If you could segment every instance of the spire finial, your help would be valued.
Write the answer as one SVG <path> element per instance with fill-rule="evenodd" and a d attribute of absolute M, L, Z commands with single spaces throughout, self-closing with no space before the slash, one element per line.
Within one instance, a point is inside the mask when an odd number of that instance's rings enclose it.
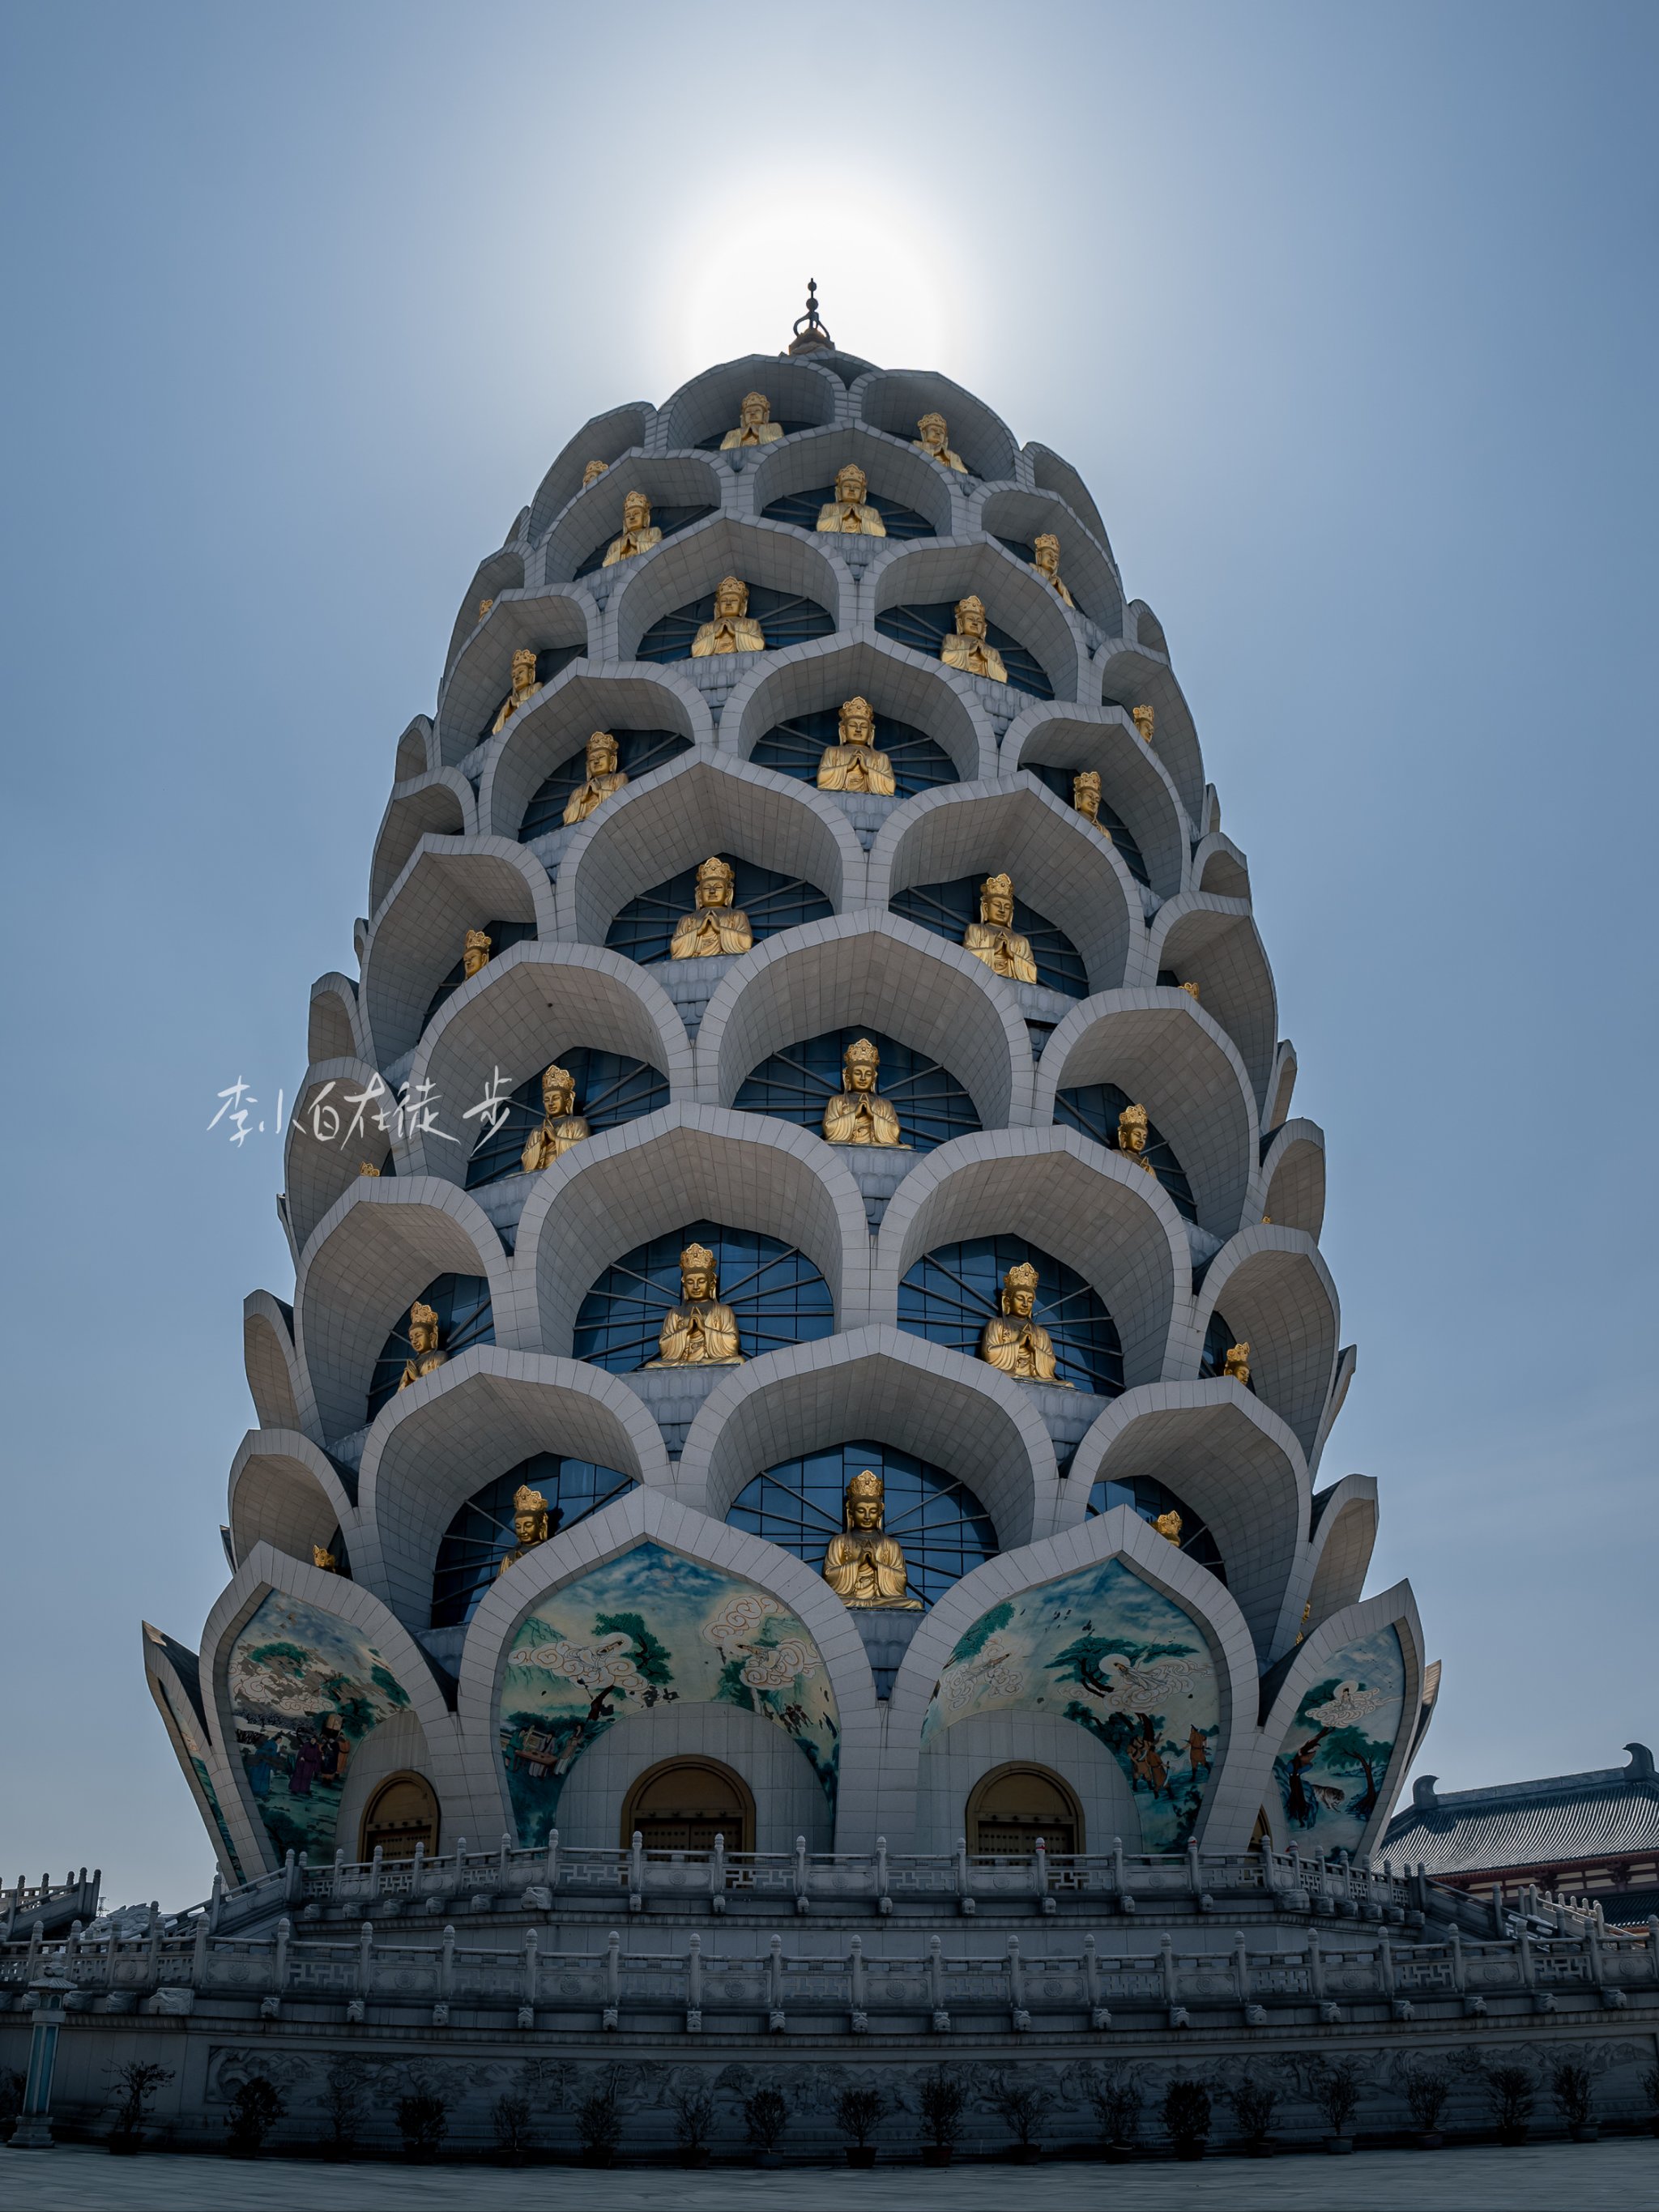
<path fill-rule="evenodd" d="M 816 294 L 816 279 L 811 277 L 809 281 L 805 313 L 793 323 L 793 339 L 787 349 L 790 356 L 835 349 L 833 338 L 821 321 Z"/>

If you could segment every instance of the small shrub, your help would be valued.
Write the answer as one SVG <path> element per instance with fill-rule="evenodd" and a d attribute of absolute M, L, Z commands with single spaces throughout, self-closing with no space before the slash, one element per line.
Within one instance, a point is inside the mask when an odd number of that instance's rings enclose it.
<path fill-rule="evenodd" d="M 1644 2092 L 1650 2106 L 1659 2111 L 1659 2065 L 1645 2069 L 1641 2078 Z"/>
<path fill-rule="evenodd" d="M 1265 2142 L 1270 2131 L 1279 2098 L 1279 2092 L 1255 2077 L 1248 2076 L 1224 2092 L 1245 2141 L 1254 2142 Z"/>
<path fill-rule="evenodd" d="M 887 2110 L 886 2101 L 880 2090 L 849 2087 L 841 2091 L 832 2109 L 836 2126 L 858 2148 L 866 2148 Z"/>
<path fill-rule="evenodd" d="M 498 2149 L 505 2156 L 519 2156 L 532 2147 L 532 2106 L 529 2099 L 504 2093 L 495 2100 L 490 2115 Z"/>
<path fill-rule="evenodd" d="M 0 2068 L 0 2135 L 9 2138 L 15 2121 L 21 2112 L 26 2086 L 25 2075 L 15 2069 Z"/>
<path fill-rule="evenodd" d="M 1406 2100 L 1418 2130 L 1425 2134 L 1437 2132 L 1451 2093 L 1451 2080 L 1445 2073 L 1429 2067 L 1420 2066 L 1411 2069 L 1405 2075 L 1403 2086 Z"/>
<path fill-rule="evenodd" d="M 1352 2061 L 1343 2060 L 1322 2065 L 1312 2079 L 1311 2092 L 1315 2102 L 1324 2117 L 1331 2135 L 1340 2137 L 1347 2136 L 1359 2103 L 1361 2082 L 1358 2069 Z"/>
<path fill-rule="evenodd" d="M 258 2153 L 275 2124 L 286 2114 L 286 2102 L 274 2083 L 262 2075 L 253 2075 L 240 2082 L 232 2094 L 227 2122 L 233 2149 L 240 2154 L 252 2156 Z"/>
<path fill-rule="evenodd" d="M 421 2162 L 433 2161 L 448 2130 L 447 2108 L 444 2099 L 432 2089 L 416 2089 L 398 2099 L 396 2107 L 396 2118 L 406 2155 Z"/>
<path fill-rule="evenodd" d="M 149 2103 L 156 2088 L 173 2078 L 173 2069 L 149 2062 L 133 2061 L 118 2067 L 113 2078 L 122 2095 L 112 2135 L 127 2142 L 134 2142 L 141 2136 Z"/>
<path fill-rule="evenodd" d="M 328 2069 L 319 2102 L 331 2124 L 331 2148 L 342 2154 L 356 2146 L 364 2116 L 367 2100 L 366 2071 L 362 2060 L 343 2057 L 333 2061 Z"/>
<path fill-rule="evenodd" d="M 614 2153 L 620 2145 L 623 2130 L 621 2104 L 614 2077 L 611 2077 L 575 2106 L 574 2116 L 579 2138 L 585 2152 Z"/>
<path fill-rule="evenodd" d="M 1535 2088 L 1531 2076 L 1524 2068 L 1513 2064 L 1501 2064 L 1487 2069 L 1486 2079 L 1486 2089 L 1500 2130 L 1524 2129 L 1531 2119 L 1535 2102 Z"/>
<path fill-rule="evenodd" d="M 1017 2144 L 1023 2148 L 1030 2147 L 1036 2141 L 1038 2126 L 1051 2101 L 1049 2093 L 1008 2077 L 1000 2077 L 987 2093 L 987 2102 L 1004 2123 Z"/>
<path fill-rule="evenodd" d="M 919 2107 L 927 2142 L 937 2149 L 952 2148 L 959 2139 L 969 2095 L 961 2080 L 940 2068 L 922 2078 L 918 2086 Z"/>
<path fill-rule="evenodd" d="M 1594 2082 L 1589 2069 L 1583 2064 L 1562 2060 L 1554 2065 L 1550 2075 L 1550 2094 L 1566 2123 L 1572 2127 L 1586 2125 L 1590 2120 L 1594 2100 Z"/>
<path fill-rule="evenodd" d="M 1093 2075 L 1087 2091 L 1107 2142 L 1126 2147 L 1133 2142 L 1139 2132 L 1143 2101 L 1141 2091 L 1130 2075 L 1115 2070 Z"/>
<path fill-rule="evenodd" d="M 683 2150 L 695 2153 L 706 2148 L 715 2123 L 716 2111 L 714 2097 L 705 2087 L 670 2088 L 666 2099 L 673 2112 L 677 2139 Z"/>
<path fill-rule="evenodd" d="M 1196 2142 L 1207 2139 L 1212 2125 L 1212 2100 L 1208 2090 L 1200 2081 L 1177 2077 L 1168 2083 L 1162 2103 L 1162 2119 L 1165 2130 L 1176 2142 Z"/>
<path fill-rule="evenodd" d="M 774 2152 L 787 2123 L 788 2107 L 783 2094 L 775 2087 L 763 2086 L 745 2098 L 741 2107 L 747 2141 L 757 2153 L 767 2155 Z"/>

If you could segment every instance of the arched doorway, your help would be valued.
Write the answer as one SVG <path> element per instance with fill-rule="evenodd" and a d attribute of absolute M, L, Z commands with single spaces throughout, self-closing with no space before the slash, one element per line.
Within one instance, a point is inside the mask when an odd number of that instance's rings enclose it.
<path fill-rule="evenodd" d="M 968 1846 L 972 1853 L 1012 1856 L 1030 1855 L 1037 1838 L 1041 1836 L 1048 1851 L 1064 1856 L 1083 1851 L 1085 1847 L 1082 1809 L 1073 1791 L 1050 1770 L 1032 1765 L 1009 1764 L 981 1778 L 969 1798 L 966 1823 Z"/>
<path fill-rule="evenodd" d="M 411 1858 L 418 1844 L 430 1856 L 438 1849 L 441 1814 L 435 1794 L 423 1778 L 410 1772 L 390 1777 L 376 1789 L 363 1815 L 359 1856 L 368 1861 L 378 1846 L 386 1860 Z"/>
<path fill-rule="evenodd" d="M 728 1850 L 748 1852 L 755 1849 L 755 1808 L 752 1795 L 739 1777 L 728 1767 L 712 1759 L 684 1759 L 659 1762 L 638 1778 L 629 1790 L 623 1808 L 621 1841 L 627 1847 L 637 1831 L 647 1849 L 702 1851 L 712 1849 L 717 1834 L 722 1836 Z"/>

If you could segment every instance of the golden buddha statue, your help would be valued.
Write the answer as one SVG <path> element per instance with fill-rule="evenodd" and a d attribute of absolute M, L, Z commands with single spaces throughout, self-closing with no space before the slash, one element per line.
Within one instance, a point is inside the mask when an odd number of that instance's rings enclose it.
<path fill-rule="evenodd" d="M 501 1556 L 496 1570 L 497 1577 L 557 1532 L 562 1512 L 550 1510 L 544 1494 L 526 1485 L 520 1485 L 514 1493 L 513 1524 L 517 1542 Z"/>
<path fill-rule="evenodd" d="M 1133 1160 L 1138 1168 L 1145 1168 L 1148 1175 L 1155 1175 L 1157 1171 L 1146 1156 L 1146 1133 L 1151 1126 L 1146 1118 L 1146 1109 L 1143 1106 L 1126 1106 L 1117 1118 L 1117 1148 L 1126 1159 Z"/>
<path fill-rule="evenodd" d="M 360 1164 L 359 1178 L 367 1177 L 379 1179 L 383 1172 L 380 1167 L 364 1160 Z"/>
<path fill-rule="evenodd" d="M 1181 983 L 1178 988 L 1191 997 L 1196 1003 L 1200 1000 L 1201 996 L 1200 985 L 1196 981 L 1188 981 Z"/>
<path fill-rule="evenodd" d="M 1006 666 L 999 651 L 988 642 L 986 611 L 978 596 L 970 594 L 955 605 L 956 629 L 942 640 L 939 656 L 942 663 L 981 678 L 1005 684 L 1008 681 Z"/>
<path fill-rule="evenodd" d="M 312 1548 L 313 1566 L 319 1571 L 337 1574 L 340 1571 L 337 1554 L 328 1547 L 313 1542 Z"/>
<path fill-rule="evenodd" d="M 966 926 L 963 945 L 1001 977 L 1033 984 L 1037 981 L 1036 965 L 1028 939 L 1013 929 L 1013 892 L 1011 878 L 1004 872 L 987 878 L 981 886 L 978 921 Z"/>
<path fill-rule="evenodd" d="M 1075 774 L 1073 780 L 1073 805 L 1075 811 L 1086 820 L 1109 842 L 1112 842 L 1112 834 L 1109 829 L 1098 819 L 1102 799 L 1102 783 L 1098 771 L 1085 769 Z"/>
<path fill-rule="evenodd" d="M 1250 1345 L 1247 1340 L 1228 1346 L 1224 1353 L 1222 1371 L 1223 1378 L 1235 1380 L 1243 1387 L 1249 1388 L 1251 1371 L 1249 1364 Z"/>
<path fill-rule="evenodd" d="M 833 500 L 821 506 L 815 527 L 818 532 L 840 532 L 884 537 L 887 533 L 879 513 L 868 501 L 867 475 L 856 463 L 848 463 L 837 471 Z"/>
<path fill-rule="evenodd" d="M 770 401 L 763 392 L 749 392 L 740 404 L 738 424 L 722 437 L 720 451 L 762 446 L 781 440 L 784 434 L 781 426 L 770 421 Z"/>
<path fill-rule="evenodd" d="M 1060 540 L 1053 533 L 1042 533 L 1034 540 L 1034 567 L 1041 580 L 1051 586 L 1067 607 L 1074 607 L 1075 603 L 1059 571 Z"/>
<path fill-rule="evenodd" d="M 1177 1510 L 1171 1510 L 1157 1516 L 1152 1524 L 1158 1533 L 1176 1547 L 1180 1548 L 1183 1524 L 1181 1514 Z"/>
<path fill-rule="evenodd" d="M 545 1070 L 542 1079 L 543 1121 L 528 1137 L 520 1155 L 523 1172 L 536 1173 L 551 1164 L 559 1156 L 591 1134 L 588 1121 L 576 1111 L 575 1081 L 567 1069 L 553 1064 Z"/>
<path fill-rule="evenodd" d="M 681 959 L 743 953 L 750 950 L 754 939 L 747 915 L 732 905 L 735 879 L 733 868 L 717 855 L 702 862 L 696 872 L 694 911 L 677 921 L 671 943 L 670 957 Z"/>
<path fill-rule="evenodd" d="M 417 1300 L 410 1310 L 407 1333 L 412 1356 L 406 1361 L 398 1387 L 399 1393 L 446 1363 L 447 1355 L 440 1349 L 440 1326 L 435 1310 Z"/>
<path fill-rule="evenodd" d="M 617 738 L 609 731 L 595 731 L 588 737 L 586 750 L 586 779 L 568 800 L 562 817 L 567 826 L 584 821 L 610 796 L 627 785 L 629 777 L 618 769 L 618 750 Z"/>
<path fill-rule="evenodd" d="M 586 489 L 608 470 L 610 465 L 604 460 L 593 459 L 586 463 L 582 480 L 582 489 Z"/>
<path fill-rule="evenodd" d="M 830 1539 L 825 1551 L 822 1575 L 850 1608 L 921 1610 L 921 1601 L 908 1595 L 907 1570 L 902 1550 L 896 1540 L 884 1533 L 884 1484 L 882 1477 L 868 1468 L 850 1479 L 844 1493 L 843 1530 Z"/>
<path fill-rule="evenodd" d="M 462 965 L 464 981 L 474 978 L 489 962 L 493 947 L 493 940 L 486 932 L 477 929 L 469 929 L 465 934 Z"/>
<path fill-rule="evenodd" d="M 660 1329 L 659 1358 L 646 1364 L 652 1369 L 680 1365 L 743 1364 L 736 1317 L 731 1307 L 719 1302 L 714 1254 L 696 1243 L 684 1249 L 680 1255 L 682 1300 L 669 1310 Z"/>
<path fill-rule="evenodd" d="M 1149 745 L 1152 743 L 1155 723 L 1154 709 L 1148 704 L 1133 708 L 1130 711 L 1130 717 L 1142 740 Z"/>
<path fill-rule="evenodd" d="M 735 576 L 726 575 L 715 588 L 714 616 L 699 628 L 692 644 L 691 657 L 699 658 L 765 649 L 765 641 L 760 621 L 748 616 L 749 586 Z"/>
<path fill-rule="evenodd" d="M 538 687 L 536 674 L 537 653 L 530 648 L 520 648 L 513 653 L 511 664 L 511 686 L 509 695 L 500 708 L 492 726 L 491 735 L 499 733 Z"/>
<path fill-rule="evenodd" d="M 920 419 L 916 426 L 921 434 L 920 438 L 913 443 L 931 458 L 956 472 L 968 474 L 965 465 L 960 456 L 948 447 L 948 428 L 945 416 L 937 412 L 930 412 Z"/>
<path fill-rule="evenodd" d="M 857 1039 L 844 1052 L 842 1089 L 826 1102 L 822 1120 L 823 1136 L 831 1144 L 903 1148 L 898 1115 L 890 1103 L 879 1096 L 877 1086 L 879 1061 L 878 1048 L 867 1038 Z"/>
<path fill-rule="evenodd" d="M 981 1330 L 979 1357 L 1014 1378 L 1074 1388 L 1056 1374 L 1056 1358 L 1050 1333 L 1033 1318 L 1038 1272 L 1028 1263 L 1019 1263 L 1006 1270 L 1000 1298 L 1000 1315 L 988 1319 Z"/>
<path fill-rule="evenodd" d="M 480 623 L 486 618 L 492 610 L 495 603 L 494 599 L 485 598 L 478 602 L 477 619 Z"/>
<path fill-rule="evenodd" d="M 610 543 L 600 566 L 608 567 L 653 549 L 661 542 L 662 531 L 652 524 L 650 501 L 645 494 L 635 489 L 624 495 L 622 533 Z"/>
<path fill-rule="evenodd" d="M 889 796 L 896 793 L 896 780 L 889 757 L 874 746 L 874 711 L 861 696 L 845 702 L 839 710 L 839 742 L 824 748 L 817 770 L 817 787 L 824 790 Z"/>

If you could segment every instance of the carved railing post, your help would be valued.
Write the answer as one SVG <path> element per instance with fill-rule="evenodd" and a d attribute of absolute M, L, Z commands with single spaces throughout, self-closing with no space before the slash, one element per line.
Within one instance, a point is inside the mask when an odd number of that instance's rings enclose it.
<path fill-rule="evenodd" d="M 1453 1988 L 1458 1995 L 1465 1994 L 1467 1988 L 1467 1973 L 1461 1931 L 1454 1921 L 1449 1929 L 1448 1938 L 1451 1965 Z"/>
<path fill-rule="evenodd" d="M 949 2029 L 949 2014 L 945 2006 L 941 1939 L 936 1934 L 928 1941 L 927 1967 L 930 2006 L 934 2030 Z"/>
<path fill-rule="evenodd" d="M 1382 1993 L 1392 2001 L 1397 1990 L 1395 1966 L 1390 1937 L 1386 1928 L 1379 1931 L 1376 1957 Z"/>
<path fill-rule="evenodd" d="M 1127 1887 L 1125 1856 L 1121 1836 L 1113 1836 L 1111 1851 L 1113 1867 L 1112 1885 L 1120 1899 L 1124 1894 Z"/>
<path fill-rule="evenodd" d="M 331 1898 L 337 1902 L 340 1898 L 343 1884 L 343 1870 L 345 1863 L 345 1854 L 343 1847 L 337 1849 L 334 1858 L 331 1885 Z"/>
<path fill-rule="evenodd" d="M 161 1980 L 160 1964 L 161 1941 L 161 1925 L 158 1900 L 152 1900 L 149 1908 L 149 1920 L 145 1974 L 146 1981 L 151 1989 L 159 1988 Z"/>
<path fill-rule="evenodd" d="M 224 1889 L 222 1874 L 216 1868 L 207 1909 L 208 1927 L 210 1933 L 216 1934 L 220 1924 L 223 1905 Z"/>
<path fill-rule="evenodd" d="M 523 1948 L 523 2004 L 533 2010 L 537 2003 L 538 1990 L 538 1933 L 532 1926 L 525 1931 Z"/>
<path fill-rule="evenodd" d="M 629 1909 L 631 1912 L 642 1910 L 646 1861 L 641 1832 L 635 1830 L 630 1840 L 628 1872 Z"/>
<path fill-rule="evenodd" d="M 724 1911 L 726 1876 L 725 1838 L 722 1832 L 716 1832 L 709 1861 L 710 1892 L 714 1910 L 718 1912 Z"/>
<path fill-rule="evenodd" d="M 1246 1937 L 1241 1930 L 1233 1934 L 1231 1962 L 1235 1996 L 1240 2006 L 1249 2005 L 1250 1999 L 1249 1959 Z"/>
<path fill-rule="evenodd" d="M 284 1916 L 276 1923 L 272 1955 L 272 1966 L 270 1994 L 280 1999 L 285 1992 L 289 1976 L 289 1948 L 292 1938 L 292 1922 Z"/>
<path fill-rule="evenodd" d="M 888 1866 L 888 1848 L 886 1837 L 883 1835 L 877 1838 L 874 1869 L 875 1891 L 878 1910 L 884 1914 L 891 1911 Z"/>
<path fill-rule="evenodd" d="M 210 1934 L 209 1916 L 204 1913 L 198 1915 L 195 1924 L 190 1973 L 191 1986 L 194 1989 L 205 1987 Z"/>
<path fill-rule="evenodd" d="M 971 1888 L 971 1875 L 965 1837 L 958 1839 L 955 1853 L 956 1882 L 960 1910 L 963 1914 L 972 1915 L 976 1908 Z"/>
<path fill-rule="evenodd" d="M 1015 2031 L 1024 2031 L 1030 2028 L 1030 2014 L 1025 2003 L 1024 1971 L 1018 1936 L 1009 1936 L 1006 1945 L 1007 1988 L 1012 2024 Z"/>
<path fill-rule="evenodd" d="M 369 1881 L 369 1895 L 372 1899 L 379 1899 L 381 1894 L 383 1861 L 383 1847 L 377 1844 L 374 1847 L 372 1856 Z"/>
<path fill-rule="evenodd" d="M 605 1997 L 603 2025 L 606 2029 L 616 2030 L 619 2024 L 620 1984 L 620 1936 L 618 1932 L 611 1930 L 607 1938 L 605 1969 Z"/>
<path fill-rule="evenodd" d="M 1186 1850 L 1188 1887 L 1191 1894 L 1196 1898 L 1203 1893 L 1204 1884 L 1200 1856 L 1196 1842 L 1189 1839 Z"/>
<path fill-rule="evenodd" d="M 546 1845 L 544 1879 L 550 1896 L 556 1895 L 559 1875 L 560 1837 L 558 1829 L 555 1827 L 549 1830 Z"/>
<path fill-rule="evenodd" d="M 793 1879 L 797 1913 L 810 1910 L 809 1871 L 806 1841 L 804 1836 L 798 1836 L 795 1840 Z"/>
<path fill-rule="evenodd" d="M 851 2023 L 854 2033 L 863 2033 L 867 2027 L 866 1972 L 861 1939 L 855 1936 L 851 1940 L 848 1961 Z"/>
<path fill-rule="evenodd" d="M 1310 1991 L 1316 2001 L 1323 2002 L 1327 1995 L 1322 1941 L 1319 1928 L 1316 1925 L 1309 1928 L 1307 1937 L 1306 1955 Z"/>
<path fill-rule="evenodd" d="M 365 1922 L 360 1930 L 356 1975 L 355 1994 L 366 2000 L 372 1993 L 374 1930 L 372 1923 Z"/>
<path fill-rule="evenodd" d="M 702 1966 L 700 1935 L 693 1931 L 689 1937 L 686 1967 L 686 2027 L 688 2032 L 700 2032 L 702 2027 Z"/>
<path fill-rule="evenodd" d="M 446 1924 L 442 1933 L 439 1964 L 439 2002 L 447 2003 L 450 1999 L 453 1988 L 456 1932 L 453 1924 Z"/>
<path fill-rule="evenodd" d="M 1164 2001 L 1167 2006 L 1175 2007 L 1178 2002 L 1176 1967 L 1171 1936 L 1166 1932 L 1159 1940 L 1158 1963 Z"/>
<path fill-rule="evenodd" d="M 1039 1835 L 1035 1841 L 1032 1856 L 1033 1891 L 1036 1897 L 1051 1910 L 1049 1870 L 1046 1840 Z"/>
<path fill-rule="evenodd" d="M 769 2027 L 774 2032 L 780 2032 L 785 2025 L 782 1947 L 781 1936 L 774 1935 L 769 1939 L 767 1968 L 769 2001 Z"/>

